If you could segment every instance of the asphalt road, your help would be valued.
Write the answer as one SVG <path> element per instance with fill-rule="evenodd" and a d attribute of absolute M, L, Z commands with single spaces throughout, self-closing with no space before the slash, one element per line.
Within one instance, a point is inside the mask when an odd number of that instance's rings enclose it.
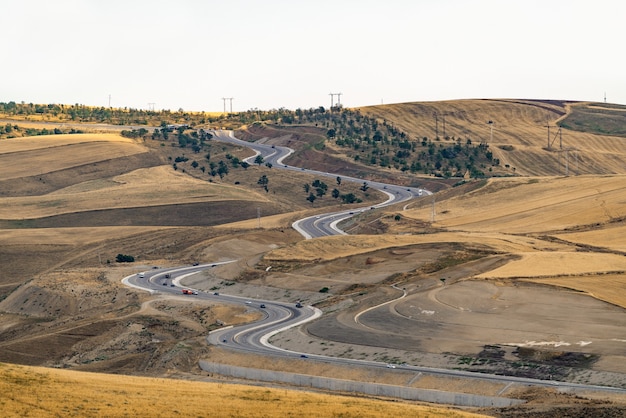
<path fill-rule="evenodd" d="M 373 205 L 360 207 L 342 211 L 322 214 L 313 216 L 293 222 L 292 227 L 307 239 L 346 233 L 336 226 L 342 221 L 363 212 L 424 196 L 432 194 L 424 189 L 407 187 L 377 182 L 367 182 L 362 179 L 314 170 L 291 166 L 284 163 L 284 159 L 295 151 L 287 147 L 277 146 L 247 142 L 235 138 L 232 131 L 215 130 L 211 132 L 216 140 L 247 147 L 255 150 L 255 154 L 245 160 L 253 165 L 257 155 L 261 155 L 265 163 L 270 163 L 273 168 L 302 172 L 324 178 L 330 178 L 334 181 L 337 177 L 341 177 L 341 181 L 351 182 L 366 186 L 380 191 L 389 197 L 386 201 Z"/>
<path fill-rule="evenodd" d="M 275 334 L 318 318 L 322 313 L 319 309 L 309 306 L 296 307 L 296 304 L 245 298 L 229 295 L 206 292 L 180 285 L 180 281 L 189 275 L 233 261 L 163 269 L 155 268 L 126 277 L 122 281 L 125 285 L 153 293 L 163 293 L 183 296 L 182 289 L 198 292 L 184 295 L 185 297 L 216 301 L 241 305 L 263 312 L 263 319 L 254 323 L 233 327 L 227 327 L 211 332 L 207 338 L 209 344 L 222 346 L 239 351 L 251 353 L 305 359 L 331 364 L 364 366 L 381 369 L 402 370 L 444 377 L 479 379 L 485 381 L 507 384 L 517 384 L 557 388 L 566 391 L 576 390 L 581 391 L 587 390 L 626 394 L 626 390 L 618 388 L 551 381 L 435 368 L 414 366 L 406 364 L 388 364 L 374 361 L 340 358 L 289 351 L 269 344 L 269 339 Z"/>
<path fill-rule="evenodd" d="M 318 308 L 280 302 L 244 298 L 230 295 L 205 292 L 180 286 L 180 282 L 185 276 L 229 262 L 223 262 L 165 269 L 157 268 L 126 277 L 122 282 L 126 285 L 151 292 L 168 293 L 182 295 L 183 288 L 192 291 L 186 297 L 204 299 L 247 306 L 252 309 L 257 309 L 265 315 L 260 321 L 236 327 L 225 327 L 210 333 L 207 339 L 208 343 L 246 352 L 276 355 L 294 358 L 304 358 L 331 364 L 354 365 L 402 370 L 446 377 L 479 379 L 494 382 L 553 387 L 563 390 L 590 390 L 626 394 L 626 390 L 617 388 L 504 376 L 453 370 L 413 366 L 408 364 L 394 365 L 371 361 L 339 358 L 295 352 L 275 347 L 268 342 L 272 335 L 318 318 L 322 313 Z M 361 212 L 422 196 L 431 193 L 425 190 L 368 181 L 368 186 L 380 190 L 389 197 L 387 201 L 371 206 L 314 216 L 297 221 L 292 226 L 307 238 L 346 233 L 337 228 L 337 223 Z M 336 174 L 327 173 L 290 166 L 283 163 L 284 159 L 293 152 L 290 148 L 245 142 L 235 138 L 231 131 L 213 131 L 214 139 L 252 148 L 257 154 L 246 159 L 251 164 L 258 154 L 262 155 L 265 162 L 269 162 L 275 167 L 282 169 L 307 172 L 320 176 L 336 178 Z M 350 181 L 362 183 L 362 179 L 341 176 L 343 181 Z"/>

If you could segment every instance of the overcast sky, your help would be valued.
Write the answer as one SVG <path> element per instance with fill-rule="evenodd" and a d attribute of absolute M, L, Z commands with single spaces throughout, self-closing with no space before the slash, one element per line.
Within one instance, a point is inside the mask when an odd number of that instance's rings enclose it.
<path fill-rule="evenodd" d="M 75 104 L 121 107 L 171 109 L 222 111 L 225 97 L 232 97 L 232 111 L 257 109 L 329 107 L 331 99 L 330 93 L 341 93 L 341 103 L 347 107 L 417 101 L 432 101 L 471 98 L 517 98 L 604 101 L 626 104 L 625 49 L 626 0 L 379 0 L 171 0 L 0 0 L 0 42 L 3 59 L 0 68 L 0 101 Z"/>

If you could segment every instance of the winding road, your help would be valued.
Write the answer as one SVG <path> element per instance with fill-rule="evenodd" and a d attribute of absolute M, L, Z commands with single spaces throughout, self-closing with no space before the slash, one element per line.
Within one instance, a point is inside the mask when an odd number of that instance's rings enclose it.
<path fill-rule="evenodd" d="M 342 182 L 346 181 L 361 184 L 365 183 L 367 187 L 376 189 L 388 196 L 387 200 L 379 204 L 336 212 L 315 215 L 293 222 L 292 227 L 307 239 L 331 235 L 344 234 L 346 233 L 337 227 L 338 223 L 362 212 L 410 200 L 416 197 L 429 195 L 432 193 L 424 189 L 401 186 L 376 182 L 368 182 L 358 178 L 291 166 L 284 163 L 285 159 L 295 151 L 291 148 L 257 143 L 251 143 L 235 138 L 232 131 L 215 130 L 210 132 L 216 140 L 250 148 L 256 153 L 244 160 L 252 165 L 258 155 L 262 155 L 264 163 L 270 163 L 273 168 L 302 172 L 320 177 L 335 179 L 339 176 Z"/>
<path fill-rule="evenodd" d="M 512 383 L 550 387 L 557 387 L 562 390 L 591 390 L 626 394 L 626 390 L 616 388 L 495 375 L 453 370 L 413 366 L 405 364 L 392 366 L 379 362 L 340 358 L 289 351 L 272 345 L 268 341 L 273 335 L 317 318 L 323 313 L 315 307 L 266 300 L 250 299 L 236 296 L 205 292 L 180 285 L 180 281 L 189 275 L 227 263 L 222 262 L 164 269 L 156 268 L 129 276 L 123 279 L 124 285 L 154 293 L 166 293 L 181 295 L 183 289 L 191 291 L 186 297 L 210 300 L 247 306 L 263 313 L 263 317 L 260 321 L 236 327 L 225 327 L 210 333 L 207 339 L 209 344 L 220 345 L 244 352 L 277 355 L 295 358 L 305 358 L 333 364 L 368 366 L 374 368 L 390 368 L 434 375 L 461 378 L 469 378 L 508 384 Z M 329 235 L 346 234 L 337 227 L 337 223 L 358 213 L 404 201 L 431 193 L 426 190 L 373 182 L 367 182 L 368 186 L 379 190 L 388 196 L 388 200 L 373 206 L 313 216 L 294 222 L 293 227 L 307 239 Z M 319 176 L 336 178 L 336 174 L 326 173 L 294 167 L 284 164 L 283 160 L 293 152 L 290 148 L 245 142 L 235 138 L 230 131 L 213 131 L 214 139 L 252 148 L 257 154 L 248 158 L 249 162 L 253 160 L 260 154 L 265 161 L 280 169 L 303 171 Z M 341 176 L 342 180 L 363 183 L 362 179 Z"/>

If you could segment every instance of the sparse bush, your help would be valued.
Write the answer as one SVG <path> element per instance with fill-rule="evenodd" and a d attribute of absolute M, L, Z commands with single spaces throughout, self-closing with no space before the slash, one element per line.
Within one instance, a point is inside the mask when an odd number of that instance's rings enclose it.
<path fill-rule="evenodd" d="M 116 257 L 116 262 L 120 263 L 123 262 L 134 262 L 135 260 L 133 256 L 129 255 L 125 255 L 120 253 Z"/>

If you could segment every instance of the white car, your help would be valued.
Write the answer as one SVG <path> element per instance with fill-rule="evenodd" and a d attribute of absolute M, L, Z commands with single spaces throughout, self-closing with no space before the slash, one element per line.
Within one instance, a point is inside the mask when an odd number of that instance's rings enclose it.
<path fill-rule="evenodd" d="M 387 364 L 386 367 L 391 369 L 395 369 L 397 367 L 393 364 Z"/>

